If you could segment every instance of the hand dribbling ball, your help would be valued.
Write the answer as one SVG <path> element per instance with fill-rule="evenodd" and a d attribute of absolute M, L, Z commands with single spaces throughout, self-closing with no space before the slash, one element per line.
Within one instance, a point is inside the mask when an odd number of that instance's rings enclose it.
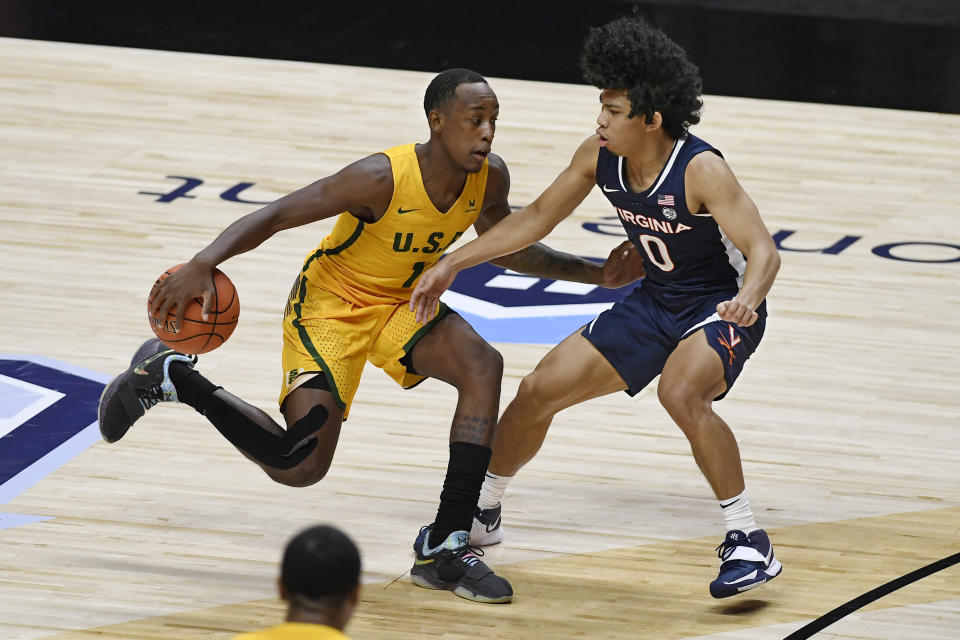
<path fill-rule="evenodd" d="M 157 337 L 169 347 L 186 354 L 202 354 L 216 349 L 228 339 L 236 327 L 240 308 L 236 289 L 228 277 L 220 269 L 215 269 L 213 277 L 215 290 L 206 321 L 202 316 L 203 299 L 198 297 L 190 301 L 184 313 L 182 326 L 177 331 L 176 322 L 175 306 L 170 309 L 166 318 L 162 320 L 149 314 L 150 302 L 148 298 L 148 319 L 151 327 Z M 157 284 L 184 265 L 180 264 L 167 269 L 157 280 Z"/>

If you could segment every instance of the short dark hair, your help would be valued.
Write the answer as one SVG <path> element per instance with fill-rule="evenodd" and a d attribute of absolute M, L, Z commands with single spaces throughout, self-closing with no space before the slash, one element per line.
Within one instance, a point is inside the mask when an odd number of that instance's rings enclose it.
<path fill-rule="evenodd" d="M 599 88 L 626 90 L 631 104 L 630 117 L 643 113 L 646 122 L 650 124 L 654 112 L 659 110 L 663 119 L 663 128 L 673 138 L 680 138 L 690 126 L 700 122 L 702 84 L 698 68 L 688 60 L 682 48 L 638 15 L 622 17 L 605 25 L 591 29 L 585 42 L 581 64 L 585 81 Z"/>
<path fill-rule="evenodd" d="M 358 548 L 348 536 L 337 528 L 327 525 L 318 525 L 303 530 L 288 542 L 283 555 L 281 573 L 281 581 L 291 596 L 300 596 L 313 600 L 329 599 L 344 600 L 356 588 L 360 578 L 361 562 Z"/>
<path fill-rule="evenodd" d="M 455 97 L 456 89 L 462 84 L 487 83 L 486 79 L 478 73 L 469 69 L 461 68 L 450 68 L 435 76 L 426 89 L 423 104 L 425 113 L 428 117 L 431 110 L 444 108 Z"/>

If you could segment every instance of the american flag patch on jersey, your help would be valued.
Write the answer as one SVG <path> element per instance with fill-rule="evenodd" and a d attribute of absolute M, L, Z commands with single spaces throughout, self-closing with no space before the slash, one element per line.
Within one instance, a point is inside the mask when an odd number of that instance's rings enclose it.
<path fill-rule="evenodd" d="M 670 194 L 658 194 L 657 199 L 657 204 L 661 206 L 674 206 L 675 202 L 674 195 Z"/>

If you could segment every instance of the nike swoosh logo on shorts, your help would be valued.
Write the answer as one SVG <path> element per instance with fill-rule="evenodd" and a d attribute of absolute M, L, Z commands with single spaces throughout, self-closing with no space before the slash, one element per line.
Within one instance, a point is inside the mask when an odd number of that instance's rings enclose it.
<path fill-rule="evenodd" d="M 620 190 L 616 188 L 611 189 L 606 186 L 607 185 L 603 185 L 603 191 L 608 192 L 615 192 Z"/>

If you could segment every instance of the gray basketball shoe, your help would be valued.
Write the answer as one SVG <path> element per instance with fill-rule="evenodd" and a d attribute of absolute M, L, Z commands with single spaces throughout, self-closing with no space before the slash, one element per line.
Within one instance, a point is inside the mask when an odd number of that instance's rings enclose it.
<path fill-rule="evenodd" d="M 168 401 L 177 402 L 177 392 L 169 377 L 169 367 L 171 362 L 182 361 L 191 366 L 196 362 L 196 357 L 188 356 L 169 348 L 158 339 L 152 338 L 143 343 L 132 358 L 130 367 L 110 382 L 104 390 L 99 401 L 98 414 L 100 431 L 104 440 L 111 443 L 121 439 L 135 422 L 144 415 L 145 411 L 160 402 Z"/>
<path fill-rule="evenodd" d="M 471 549 L 468 543 L 469 534 L 465 531 L 454 531 L 440 544 L 434 548 L 429 548 L 430 526 L 423 527 L 414 544 L 416 555 L 415 562 L 410 573 L 414 583 L 424 588 L 450 590 L 455 594 L 466 599 L 484 603 L 509 603 L 513 597 L 513 591 L 509 582 L 495 574 L 478 556 L 483 551 Z"/>

